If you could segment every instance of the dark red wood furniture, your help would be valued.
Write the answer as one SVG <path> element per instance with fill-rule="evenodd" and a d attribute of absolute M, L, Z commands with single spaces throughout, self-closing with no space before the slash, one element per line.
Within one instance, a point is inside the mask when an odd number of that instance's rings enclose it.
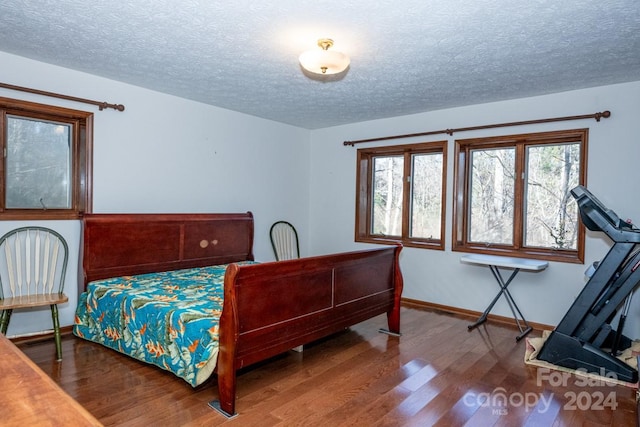
<path fill-rule="evenodd" d="M 235 415 L 236 370 L 279 354 L 295 347 L 326 336 L 372 317 L 386 313 L 390 332 L 400 334 L 400 301 L 403 283 L 398 261 L 401 246 L 241 266 L 235 262 L 253 259 L 252 251 L 254 227 L 252 213 L 238 214 L 88 214 L 83 219 L 82 269 L 79 284 L 82 292 L 88 282 L 103 278 L 230 263 L 225 276 L 224 306 L 220 322 L 220 350 L 217 363 L 219 401 L 210 404 L 228 417 Z"/>

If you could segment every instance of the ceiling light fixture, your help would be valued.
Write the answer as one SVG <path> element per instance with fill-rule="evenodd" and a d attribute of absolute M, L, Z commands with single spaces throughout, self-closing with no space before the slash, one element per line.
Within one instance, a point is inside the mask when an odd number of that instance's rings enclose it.
<path fill-rule="evenodd" d="M 315 74 L 322 74 L 327 75 L 340 73 L 346 69 L 350 63 L 349 57 L 343 53 L 335 51 L 330 51 L 329 48 L 333 46 L 333 39 L 324 38 L 318 40 L 317 44 L 322 50 L 312 50 L 302 53 L 299 58 L 299 62 L 304 69 Z"/>

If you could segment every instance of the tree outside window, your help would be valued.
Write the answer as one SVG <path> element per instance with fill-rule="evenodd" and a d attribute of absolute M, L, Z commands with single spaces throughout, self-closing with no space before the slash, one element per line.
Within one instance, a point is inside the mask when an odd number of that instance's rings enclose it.
<path fill-rule="evenodd" d="M 358 150 L 358 155 L 356 218 L 356 241 L 387 244 L 399 242 L 407 246 L 443 249 L 444 207 L 445 185 L 446 141 L 441 142 L 363 149 Z"/>
<path fill-rule="evenodd" d="M 570 194 L 570 190 L 578 185 L 584 185 L 588 129 L 574 130 L 510 136 L 461 140 L 456 141 L 456 179 L 454 199 L 454 250 L 536 258 L 573 262 L 582 262 L 584 255 L 584 245 L 578 215 L 577 205 Z"/>
<path fill-rule="evenodd" d="M 2 164 L 2 181 L 0 203 L 0 219 L 68 219 L 79 218 L 83 212 L 89 212 L 91 207 L 91 134 L 86 130 L 91 128 L 92 118 L 91 113 L 8 99 L 0 98 L 1 124 L 4 131 L 0 137 L 0 142 L 4 156 Z"/>

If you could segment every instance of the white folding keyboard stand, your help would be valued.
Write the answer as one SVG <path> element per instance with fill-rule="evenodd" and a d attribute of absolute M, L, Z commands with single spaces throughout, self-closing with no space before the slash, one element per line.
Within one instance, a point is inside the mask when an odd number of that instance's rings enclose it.
<path fill-rule="evenodd" d="M 470 254 L 461 257 L 461 262 L 480 265 L 485 265 L 489 267 L 500 287 L 500 291 L 476 322 L 468 326 L 469 331 L 470 330 L 485 322 L 489 313 L 500 297 L 504 294 L 506 300 L 510 308 L 520 332 L 516 339 L 518 341 L 528 334 L 532 329 L 524 318 L 521 312 L 508 289 L 508 287 L 520 270 L 525 270 L 540 271 L 547 268 L 549 262 L 530 259 L 498 256 L 479 254 Z M 514 269 L 509 278 L 505 282 L 498 268 L 503 268 Z"/>

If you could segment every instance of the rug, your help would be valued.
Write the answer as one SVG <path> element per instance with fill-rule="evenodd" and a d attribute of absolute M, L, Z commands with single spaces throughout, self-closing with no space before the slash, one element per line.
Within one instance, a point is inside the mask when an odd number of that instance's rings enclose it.
<path fill-rule="evenodd" d="M 638 389 L 638 383 L 632 383 L 592 373 L 586 372 L 582 370 L 576 370 L 556 365 L 549 362 L 537 359 L 537 356 L 551 332 L 552 331 L 543 331 L 542 337 L 526 338 L 526 345 L 524 361 L 527 364 L 569 373 L 582 377 L 594 380 L 607 382 L 632 388 Z M 632 345 L 621 353 L 618 358 L 633 368 L 638 369 L 638 365 L 637 358 L 640 353 L 640 341 L 633 341 Z"/>

